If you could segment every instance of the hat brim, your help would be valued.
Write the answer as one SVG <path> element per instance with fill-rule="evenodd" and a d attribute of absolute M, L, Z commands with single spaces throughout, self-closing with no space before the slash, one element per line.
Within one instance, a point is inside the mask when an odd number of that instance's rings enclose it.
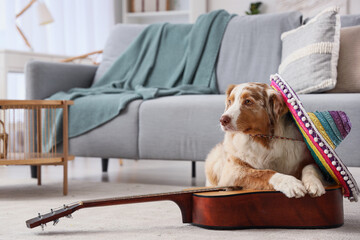
<path fill-rule="evenodd" d="M 317 127 L 313 122 L 304 108 L 299 98 L 287 82 L 282 79 L 280 75 L 276 74 L 276 75 L 271 76 L 271 86 L 280 93 L 286 104 L 293 118 L 303 137 L 305 142 L 315 161 L 326 177 L 330 177 L 340 185 L 343 187 L 343 193 L 345 197 L 349 198 L 350 201 L 357 201 L 358 199 L 359 189 L 355 180 L 348 169 L 343 163 L 332 147 L 326 141 Z M 322 147 L 318 144 L 322 143 Z"/>

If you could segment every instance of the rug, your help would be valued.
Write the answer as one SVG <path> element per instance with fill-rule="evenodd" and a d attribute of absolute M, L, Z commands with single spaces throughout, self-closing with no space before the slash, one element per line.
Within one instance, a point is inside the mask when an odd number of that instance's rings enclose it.
<path fill-rule="evenodd" d="M 62 196 L 62 184 L 58 182 L 47 182 L 42 186 L 37 186 L 34 179 L 7 180 L 1 177 L 0 186 L 0 240 L 27 239 L 108 239 L 198 239 L 276 239 L 360 239 L 360 203 L 351 203 L 344 198 L 345 225 L 339 228 L 316 230 L 282 229 L 255 229 L 224 231 L 209 230 L 182 223 L 180 210 L 175 203 L 167 201 L 93 208 L 83 209 L 75 212 L 72 219 L 62 218 L 56 226 L 49 224 L 43 232 L 40 227 L 32 229 L 26 228 L 25 221 L 36 216 L 38 212 L 43 214 L 49 212 L 53 208 L 81 200 L 163 192 L 182 190 L 187 187 L 160 185 L 110 183 L 106 182 L 86 182 L 78 180 L 69 181 L 69 196 Z M 360 168 L 349 168 L 356 180 L 360 181 Z"/>

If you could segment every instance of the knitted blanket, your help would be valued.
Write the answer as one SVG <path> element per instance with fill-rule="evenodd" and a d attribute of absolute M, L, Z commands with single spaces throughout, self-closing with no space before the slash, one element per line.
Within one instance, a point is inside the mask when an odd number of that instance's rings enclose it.
<path fill-rule="evenodd" d="M 69 108 L 69 137 L 75 137 L 95 128 L 118 116 L 129 102 L 138 99 L 144 100 L 173 95 L 198 94 L 211 94 L 218 93 L 216 81 L 215 66 L 223 35 L 227 25 L 232 16 L 223 10 L 217 10 L 200 16 L 194 24 L 172 24 L 166 23 L 149 25 L 113 64 L 103 77 L 90 88 L 74 88 L 67 92 L 58 92 L 48 99 L 74 100 L 74 105 Z M 57 114 L 57 143 L 61 142 L 62 113 Z"/>

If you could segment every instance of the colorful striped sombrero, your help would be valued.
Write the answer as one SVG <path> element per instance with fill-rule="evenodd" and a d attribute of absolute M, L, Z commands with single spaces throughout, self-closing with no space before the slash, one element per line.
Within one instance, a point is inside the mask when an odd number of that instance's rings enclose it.
<path fill-rule="evenodd" d="M 280 75 L 276 74 L 271 76 L 271 86 L 281 94 L 293 117 L 298 127 L 304 138 L 304 140 L 313 157 L 327 180 L 332 180 L 343 187 L 343 194 L 351 201 L 358 201 L 359 189 L 357 183 L 349 171 L 334 150 L 347 135 L 350 131 L 351 127 L 351 122 L 345 113 L 341 111 L 306 112 L 299 98 L 287 82 L 282 79 Z"/>

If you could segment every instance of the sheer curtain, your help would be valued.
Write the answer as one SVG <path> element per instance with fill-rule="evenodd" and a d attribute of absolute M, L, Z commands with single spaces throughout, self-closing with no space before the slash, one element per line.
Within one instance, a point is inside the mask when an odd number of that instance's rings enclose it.
<path fill-rule="evenodd" d="M 105 42 L 110 30 L 115 23 L 114 16 L 114 0 L 44 0 L 54 19 L 54 22 L 43 26 L 38 25 L 36 3 L 30 8 L 17 20 L 20 27 L 31 44 L 35 52 L 66 55 L 72 56 L 86 53 L 92 51 L 103 49 Z M 23 50 L 28 51 L 29 49 L 25 44 L 15 27 L 15 14 L 30 2 L 30 0 L 0 0 L 0 48 L 4 49 Z"/>

